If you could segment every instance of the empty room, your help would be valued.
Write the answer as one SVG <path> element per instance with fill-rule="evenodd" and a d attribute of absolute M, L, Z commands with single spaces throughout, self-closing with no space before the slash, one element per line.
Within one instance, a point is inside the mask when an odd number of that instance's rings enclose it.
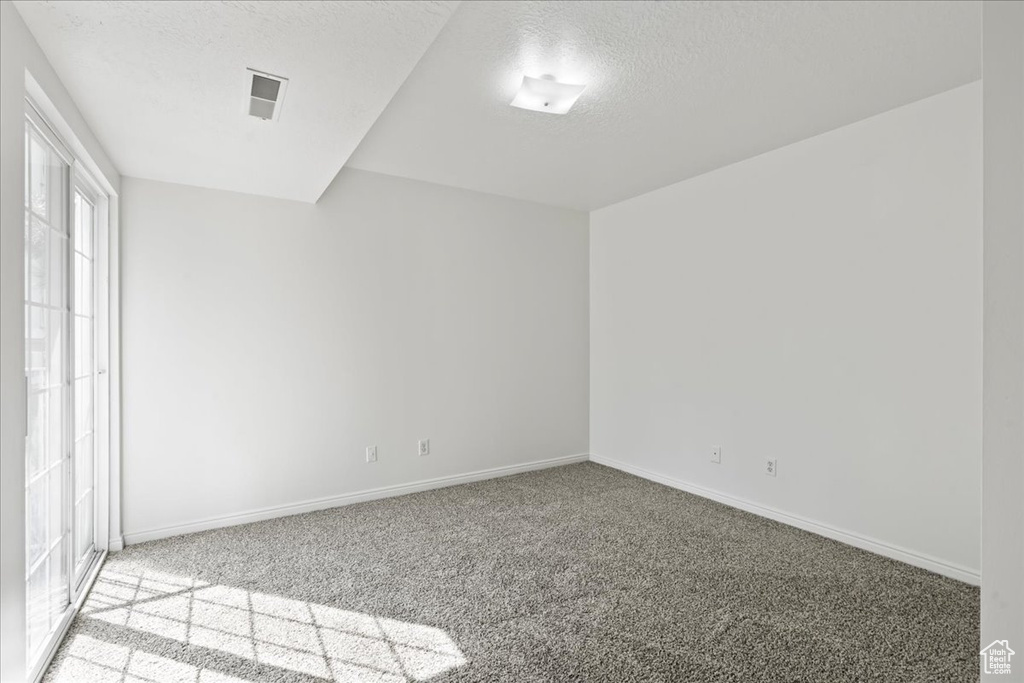
<path fill-rule="evenodd" d="M 1024 682 L 1024 1 L 721 0 L 717 1 L 76 1 L 0 0 L 0 681 L 4 683 L 405 683 L 420 682 L 899 683 Z"/>

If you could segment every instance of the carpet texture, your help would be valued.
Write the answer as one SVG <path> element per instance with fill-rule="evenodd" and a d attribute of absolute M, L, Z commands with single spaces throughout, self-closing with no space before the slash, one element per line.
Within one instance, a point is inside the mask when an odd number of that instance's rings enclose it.
<path fill-rule="evenodd" d="M 111 556 L 47 674 L 46 681 L 137 681 L 205 683 L 335 681 L 671 681 L 704 682 L 978 681 L 979 596 L 976 588 L 593 463 L 580 464 L 137 545 Z"/>

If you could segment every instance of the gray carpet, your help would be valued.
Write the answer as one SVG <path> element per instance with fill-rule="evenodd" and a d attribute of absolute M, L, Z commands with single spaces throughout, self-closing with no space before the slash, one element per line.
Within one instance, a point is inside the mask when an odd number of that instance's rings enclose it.
<path fill-rule="evenodd" d="M 111 556 L 47 675 L 47 681 L 135 681 L 221 683 L 244 681 L 692 681 L 697 682 L 978 681 L 979 597 L 976 588 L 592 463 L 587 463 L 142 544 Z"/>

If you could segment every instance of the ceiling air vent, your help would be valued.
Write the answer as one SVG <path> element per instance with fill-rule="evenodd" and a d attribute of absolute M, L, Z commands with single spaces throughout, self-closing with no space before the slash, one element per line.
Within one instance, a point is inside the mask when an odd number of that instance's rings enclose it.
<path fill-rule="evenodd" d="M 265 120 L 278 120 L 288 82 L 288 79 L 247 68 L 247 89 L 245 101 L 245 112 L 251 116 Z"/>

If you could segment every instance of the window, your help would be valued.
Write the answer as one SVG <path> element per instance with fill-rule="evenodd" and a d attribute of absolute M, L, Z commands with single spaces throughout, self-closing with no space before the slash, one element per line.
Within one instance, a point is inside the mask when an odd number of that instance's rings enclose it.
<path fill-rule="evenodd" d="M 69 236 L 66 194 L 71 166 L 30 117 L 26 127 L 26 366 L 28 401 L 28 426 L 26 442 L 27 566 L 27 616 L 29 661 L 34 662 L 69 602 L 66 533 L 62 501 L 66 470 L 66 425 L 68 409 L 68 301 L 65 274 L 68 269 Z"/>
<path fill-rule="evenodd" d="M 25 132 L 25 324 L 27 418 L 26 431 L 26 562 L 27 655 L 30 669 L 37 672 L 44 664 L 68 618 L 90 572 L 98 560 L 97 431 L 96 293 L 99 213 L 105 197 L 76 163 L 69 151 L 31 104 L 27 108 Z"/>
<path fill-rule="evenodd" d="M 93 292 L 96 210 L 94 196 L 80 180 L 76 179 L 73 195 L 74 232 L 73 237 L 73 287 L 72 326 L 74 330 L 72 371 L 74 418 L 72 453 L 72 486 L 73 578 L 77 586 L 81 582 L 95 552 L 96 507 L 95 502 L 95 371 L 95 322 Z"/>

